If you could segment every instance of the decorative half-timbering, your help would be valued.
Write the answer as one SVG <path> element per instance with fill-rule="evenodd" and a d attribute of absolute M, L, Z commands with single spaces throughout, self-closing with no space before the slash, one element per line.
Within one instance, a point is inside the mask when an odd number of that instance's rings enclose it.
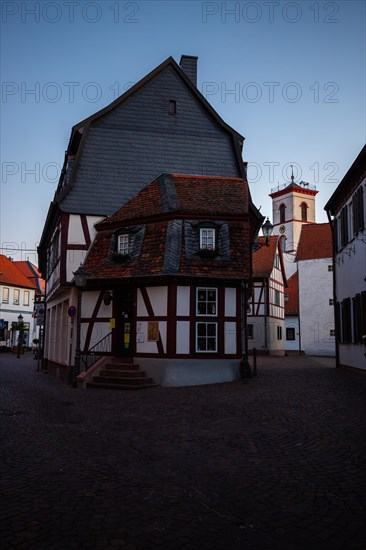
<path fill-rule="evenodd" d="M 268 353 L 272 355 L 284 355 L 285 351 L 284 342 L 284 290 L 287 285 L 280 239 L 277 235 L 269 238 L 267 244 L 265 238 L 258 238 L 258 248 L 253 253 L 253 269 L 252 292 L 248 305 L 248 328 L 249 350 L 254 348 L 260 353 Z"/>
<path fill-rule="evenodd" d="M 105 338 L 111 330 L 109 353 L 116 357 L 135 358 L 159 382 L 165 385 L 215 382 L 233 379 L 238 376 L 242 334 L 241 283 L 250 279 L 251 261 L 249 196 L 247 184 L 243 179 L 180 175 L 176 174 L 162 174 L 117 212 L 96 225 L 97 234 L 84 265 L 88 277 L 83 299 L 93 303 L 86 318 L 83 310 L 82 320 L 84 339 L 82 346 L 83 354 L 87 355 L 94 334 Z M 118 250 L 120 235 L 124 235 L 122 254 Z M 108 308 L 98 311 L 107 296 Z M 125 256 L 122 261 L 116 260 L 116 254 Z"/>

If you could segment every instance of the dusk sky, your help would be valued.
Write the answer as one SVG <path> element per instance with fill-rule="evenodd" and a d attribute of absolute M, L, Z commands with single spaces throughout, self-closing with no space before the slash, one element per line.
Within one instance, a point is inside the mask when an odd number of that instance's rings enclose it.
<path fill-rule="evenodd" d="M 365 143 L 365 3 L 361 1 L 231 2 L 171 1 L 59 1 L 3 1 L 1 37 L 2 117 L 1 140 L 1 251 L 17 260 L 28 258 L 37 264 L 34 250 L 39 242 L 50 202 L 53 198 L 72 126 L 104 107 L 171 55 L 178 63 L 182 54 L 198 56 L 198 88 L 224 120 L 245 137 L 243 159 L 249 163 L 248 175 L 253 201 L 263 214 L 272 218 L 271 201 L 268 195 L 275 186 L 290 181 L 290 164 L 294 165 L 295 181 L 303 180 L 317 186 L 317 221 L 327 221 L 323 207 Z"/>

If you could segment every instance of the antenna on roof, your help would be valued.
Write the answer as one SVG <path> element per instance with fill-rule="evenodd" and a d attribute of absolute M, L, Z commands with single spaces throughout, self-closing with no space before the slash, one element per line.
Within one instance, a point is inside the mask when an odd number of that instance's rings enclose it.
<path fill-rule="evenodd" d="M 291 181 L 291 183 L 294 183 L 294 178 L 293 169 L 293 165 L 290 165 L 292 170 Z"/>

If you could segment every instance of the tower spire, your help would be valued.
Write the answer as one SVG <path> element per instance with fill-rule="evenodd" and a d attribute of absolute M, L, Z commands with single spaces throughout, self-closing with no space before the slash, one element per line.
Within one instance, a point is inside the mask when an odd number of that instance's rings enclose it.
<path fill-rule="evenodd" d="M 290 165 L 292 170 L 291 181 L 292 185 L 294 182 L 294 178 L 293 169 L 293 165 Z"/>

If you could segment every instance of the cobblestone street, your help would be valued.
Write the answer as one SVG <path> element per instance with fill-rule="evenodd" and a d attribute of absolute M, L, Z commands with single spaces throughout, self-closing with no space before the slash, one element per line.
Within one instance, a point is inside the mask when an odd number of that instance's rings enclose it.
<path fill-rule="evenodd" d="M 3 550 L 134 549 L 214 549 L 218 550 L 285 549 L 366 549 L 366 377 L 335 370 L 330 360 L 299 357 L 275 359 L 260 357 L 257 378 L 244 385 L 239 382 L 218 385 L 183 388 L 156 388 L 133 392 L 73 389 L 38 371 L 36 362 L 29 353 L 19 359 L 9 354 L 1 354 L 1 464 L 2 482 L 1 537 Z"/>

